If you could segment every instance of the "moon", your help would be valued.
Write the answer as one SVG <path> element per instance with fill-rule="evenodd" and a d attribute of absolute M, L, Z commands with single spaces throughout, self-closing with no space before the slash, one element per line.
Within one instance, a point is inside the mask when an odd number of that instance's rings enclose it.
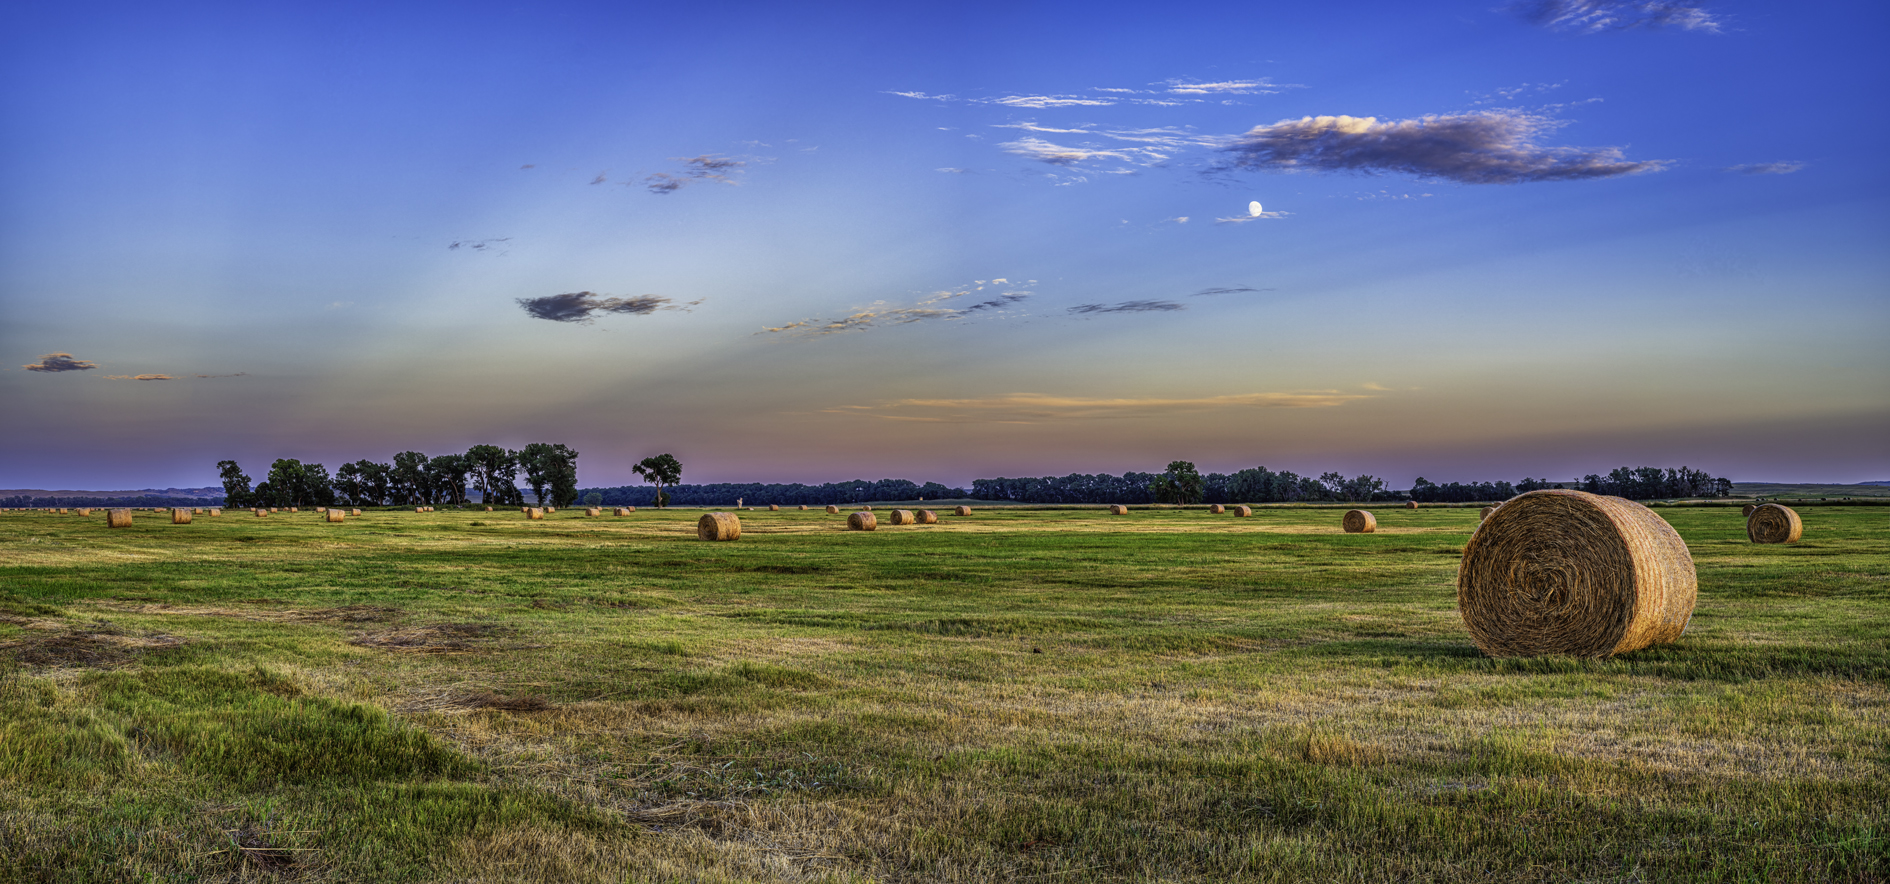
<path fill-rule="evenodd" d="M 1257 201 L 1250 201 L 1248 208 L 1251 217 L 1260 217 L 1263 213 L 1262 204 Z"/>

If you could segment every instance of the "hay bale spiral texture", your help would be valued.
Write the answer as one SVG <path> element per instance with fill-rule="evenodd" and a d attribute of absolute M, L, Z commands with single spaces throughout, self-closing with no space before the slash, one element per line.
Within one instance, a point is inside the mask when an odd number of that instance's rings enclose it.
<path fill-rule="evenodd" d="M 1233 508 L 1233 514 L 1237 517 L 1251 517 L 1253 511 L 1251 507 L 1246 505 L 1238 505 Z"/>
<path fill-rule="evenodd" d="M 967 516 L 971 515 L 972 511 L 971 507 L 964 505 L 960 505 L 955 508 L 955 514 L 959 516 Z"/>
<path fill-rule="evenodd" d="M 1343 530 L 1347 533 L 1374 533 L 1376 528 L 1375 516 L 1368 511 L 1354 509 L 1345 513 L 1342 519 Z"/>
<path fill-rule="evenodd" d="M 1758 508 L 1758 505 L 1754 504 L 1747 504 L 1742 509 L 1743 517 L 1750 518 Z"/>
<path fill-rule="evenodd" d="M 734 541 L 740 537 L 741 530 L 739 518 L 735 514 L 727 512 L 713 512 L 702 515 L 698 521 L 698 536 L 703 541 Z"/>
<path fill-rule="evenodd" d="M 107 511 L 107 522 L 108 528 L 124 528 L 131 527 L 133 523 L 133 514 L 130 508 L 114 508 Z"/>
<path fill-rule="evenodd" d="M 920 510 L 915 513 L 915 517 L 918 524 L 936 524 L 938 520 L 937 514 L 933 511 L 929 510 Z"/>
<path fill-rule="evenodd" d="M 1632 501 L 1571 490 L 1538 490 L 1511 499 L 1476 530 L 1463 553 L 1458 579 L 1459 612 L 1479 649 L 1492 656 L 1527 656 L 1559 654 L 1581 657 L 1605 657 L 1679 639 L 1690 619 L 1697 596 L 1697 575 L 1690 553 L 1681 537 L 1653 511 Z"/>
<path fill-rule="evenodd" d="M 1218 515 L 1226 512 L 1225 507 L 1220 504 L 1214 504 L 1209 507 L 1210 513 Z"/>
<path fill-rule="evenodd" d="M 848 515 L 848 530 L 871 531 L 877 530 L 877 519 L 873 513 L 862 510 Z"/>
<path fill-rule="evenodd" d="M 1479 522 L 1486 521 L 1496 512 L 1496 507 L 1483 507 L 1480 511 L 1480 515 Z"/>
<path fill-rule="evenodd" d="M 1414 501 L 1408 501 L 1405 508 L 1414 510 L 1419 508 L 1418 502 Z"/>
<path fill-rule="evenodd" d="M 1750 542 L 1765 544 L 1798 542 L 1802 538 L 1803 528 L 1801 518 L 1793 509 L 1779 504 L 1767 504 L 1757 507 L 1747 521 L 1747 531 Z"/>
<path fill-rule="evenodd" d="M 172 523 L 176 525 L 190 524 L 192 520 L 192 512 L 187 508 L 174 508 L 172 511 Z"/>
<path fill-rule="evenodd" d="M 824 510 L 829 514 L 839 514 L 839 508 L 835 505 L 827 505 Z"/>
<path fill-rule="evenodd" d="M 779 510 L 779 506 L 774 504 L 770 504 L 767 511 L 774 512 Z"/>
<path fill-rule="evenodd" d="M 914 524 L 916 519 L 912 511 L 901 509 L 895 509 L 890 512 L 889 522 L 894 525 L 907 525 Z"/>

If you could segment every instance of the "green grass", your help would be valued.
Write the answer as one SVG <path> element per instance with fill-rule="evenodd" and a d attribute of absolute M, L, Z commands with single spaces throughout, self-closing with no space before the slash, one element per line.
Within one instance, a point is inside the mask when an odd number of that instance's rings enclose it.
<path fill-rule="evenodd" d="M 578 508 L 531 523 L 515 512 L 376 512 L 328 525 L 316 513 L 204 516 L 183 527 L 153 513 L 118 531 L 94 517 L 0 513 L 0 883 L 19 881 L 1585 881 L 1890 882 L 1890 509 L 1830 506 L 1807 510 L 1801 544 L 1749 545 L 1737 508 L 1659 509 L 1685 537 L 1700 568 L 1700 604 L 1683 641 L 1607 660 L 1483 658 L 1455 615 L 1454 572 L 1475 508 L 1378 509 L 1379 534 L 1342 535 L 1336 509 L 1262 509 L 1246 520 L 1191 510 L 985 509 L 937 524 L 852 533 L 822 511 L 745 512 L 739 543 L 700 543 L 690 510 L 588 518 Z"/>

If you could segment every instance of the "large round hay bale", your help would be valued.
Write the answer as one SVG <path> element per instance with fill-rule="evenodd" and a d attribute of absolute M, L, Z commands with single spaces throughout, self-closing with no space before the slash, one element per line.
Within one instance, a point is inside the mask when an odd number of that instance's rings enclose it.
<path fill-rule="evenodd" d="M 1414 510 L 1419 508 L 1419 504 L 1415 501 L 1408 501 L 1405 508 Z"/>
<path fill-rule="evenodd" d="M 172 523 L 175 525 L 190 524 L 192 520 L 192 512 L 187 508 L 174 508 L 172 511 Z"/>
<path fill-rule="evenodd" d="M 544 509 L 546 513 L 555 513 L 557 508 L 553 507 L 545 507 Z"/>
<path fill-rule="evenodd" d="M 269 513 L 273 514 L 278 512 L 278 508 L 274 507 L 269 507 L 268 510 Z"/>
<path fill-rule="evenodd" d="M 107 511 L 107 522 L 108 528 L 124 528 L 131 527 L 133 523 L 133 511 L 128 508 L 114 508 Z"/>
<path fill-rule="evenodd" d="M 79 516 L 84 517 L 89 517 L 91 514 L 91 508 L 78 508 L 76 511 Z"/>
<path fill-rule="evenodd" d="M 779 506 L 774 504 L 770 504 L 767 511 L 774 512 L 779 510 Z"/>
<path fill-rule="evenodd" d="M 937 515 L 934 511 L 928 510 L 918 510 L 914 515 L 918 524 L 935 524 L 939 521 Z"/>
<path fill-rule="evenodd" d="M 1127 515 L 1129 511 L 1128 505 L 1117 504 L 1110 504 L 1108 510 L 1111 515 Z"/>
<path fill-rule="evenodd" d="M 614 510 L 614 515 L 620 517 L 629 515 L 629 513 L 635 511 L 632 508 L 620 507 Z"/>
<path fill-rule="evenodd" d="M 56 508 L 55 512 L 62 515 L 69 514 L 68 508 Z"/>
<path fill-rule="evenodd" d="M 698 537 L 706 541 L 733 541 L 739 539 L 741 531 L 739 519 L 735 514 L 726 512 L 713 512 L 702 515 L 698 521 Z"/>
<path fill-rule="evenodd" d="M 299 513 L 299 507 L 290 507 L 287 512 L 294 513 Z"/>
<path fill-rule="evenodd" d="M 1493 656 L 1565 655 L 1600 658 L 1678 639 L 1689 622 L 1698 592 L 1695 567 L 1685 543 L 1669 524 L 1648 508 L 1628 500 L 1571 490 L 1538 490 L 1511 499 L 1477 529 L 1463 551 L 1458 580 L 1459 611 L 1478 648 Z"/>
<path fill-rule="evenodd" d="M 602 511 L 601 508 L 591 507 L 593 508 L 587 508 L 585 514 L 588 517 L 598 517 L 602 515 Z"/>
<path fill-rule="evenodd" d="M 871 531 L 876 530 L 877 522 L 875 515 L 867 510 L 853 512 L 848 518 L 848 526 L 849 530 Z"/>
<path fill-rule="evenodd" d="M 1342 519 L 1343 530 L 1347 533 L 1375 533 L 1376 523 L 1374 515 L 1368 511 L 1354 509 L 1346 512 Z"/>
<path fill-rule="evenodd" d="M 267 515 L 267 511 L 261 508 L 257 508 L 252 511 L 256 517 L 264 517 Z"/>
<path fill-rule="evenodd" d="M 824 508 L 828 514 L 839 514 L 839 508 L 835 505 L 828 505 Z"/>
<path fill-rule="evenodd" d="M 358 508 L 354 508 L 350 510 L 350 515 L 357 517 L 361 515 L 361 510 Z"/>
<path fill-rule="evenodd" d="M 1754 504 L 1748 504 L 1742 507 L 1742 513 L 1745 518 L 1750 518 L 1754 512 L 1758 509 L 1758 505 Z"/>
<path fill-rule="evenodd" d="M 1779 504 L 1766 504 L 1756 508 L 1752 515 L 1747 519 L 1747 530 L 1750 541 L 1754 543 L 1796 543 L 1802 538 L 1803 528 L 1800 516 L 1792 509 Z"/>
<path fill-rule="evenodd" d="M 527 508 L 527 512 L 528 520 L 540 520 L 544 519 L 545 511 L 538 508 Z"/>
<path fill-rule="evenodd" d="M 809 509 L 807 505 L 799 505 L 798 509 L 801 511 L 805 511 Z"/>
<path fill-rule="evenodd" d="M 200 515 L 204 514 L 204 510 L 201 508 L 192 508 L 193 515 Z M 64 511 L 62 509 L 62 514 Z"/>
<path fill-rule="evenodd" d="M 896 525 L 909 525 L 915 522 L 914 514 L 910 511 L 902 509 L 893 509 L 890 513 L 889 524 Z"/>
<path fill-rule="evenodd" d="M 962 516 L 968 516 L 972 514 L 971 506 L 961 505 L 954 508 L 955 515 Z"/>
<path fill-rule="evenodd" d="M 344 512 L 338 509 L 330 509 L 326 511 L 326 521 L 330 523 L 338 523 L 344 521 Z"/>
<path fill-rule="evenodd" d="M 213 508 L 209 510 L 209 515 L 215 517 L 220 517 L 222 512 L 221 508 Z"/>
<path fill-rule="evenodd" d="M 1246 505 L 1237 505 L 1233 507 L 1233 514 L 1237 517 L 1250 517 L 1253 511 L 1251 507 Z"/>
<path fill-rule="evenodd" d="M 1225 513 L 1226 509 L 1222 504 L 1214 504 L 1209 507 L 1209 513 L 1218 515 Z"/>

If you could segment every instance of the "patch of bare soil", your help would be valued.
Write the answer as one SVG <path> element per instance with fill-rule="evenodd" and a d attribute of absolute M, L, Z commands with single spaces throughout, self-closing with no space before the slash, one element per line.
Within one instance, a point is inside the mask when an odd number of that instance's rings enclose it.
<path fill-rule="evenodd" d="M 180 637 L 162 634 L 133 634 L 102 620 L 96 623 L 78 624 L 28 635 L 0 644 L 0 655 L 11 656 L 23 665 L 38 667 L 72 667 L 105 668 L 129 665 L 150 651 L 184 645 L 186 641 Z"/>
<path fill-rule="evenodd" d="M 349 642 L 358 646 L 386 650 L 425 653 L 457 653 L 534 648 L 543 646 L 508 642 L 503 639 L 517 634 L 518 629 L 498 624 L 462 623 L 458 624 L 437 624 L 358 633 Z"/>

